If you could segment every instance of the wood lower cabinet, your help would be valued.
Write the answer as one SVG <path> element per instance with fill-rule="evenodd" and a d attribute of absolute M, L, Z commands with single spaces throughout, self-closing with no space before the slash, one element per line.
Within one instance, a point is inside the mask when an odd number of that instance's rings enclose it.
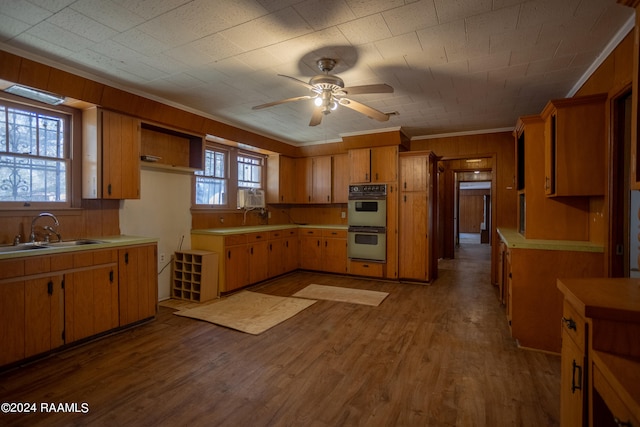
<path fill-rule="evenodd" d="M 268 233 L 264 232 L 258 233 L 250 233 L 247 235 L 249 259 L 249 283 L 256 283 L 265 280 L 269 277 L 269 250 Z"/>
<path fill-rule="evenodd" d="M 268 277 L 274 277 L 292 271 L 298 268 L 298 233 L 296 229 L 283 230 L 273 231 L 269 233 Z"/>
<path fill-rule="evenodd" d="M 119 315 L 118 280 L 118 255 L 116 250 L 110 250 L 74 255 L 74 266 L 80 270 L 65 274 L 65 342 L 70 343 L 118 327 L 120 323 Z"/>
<path fill-rule="evenodd" d="M 578 314 L 569 303 L 565 301 L 564 306 L 562 320 L 561 378 L 560 397 L 561 406 L 560 421 L 560 426 L 588 426 L 585 410 L 587 405 L 587 374 L 588 364 L 586 344 L 588 335 L 588 326 L 583 317 Z"/>
<path fill-rule="evenodd" d="M 67 344 L 124 326 L 135 321 L 130 319 L 121 320 L 119 315 L 128 309 L 119 301 L 119 270 L 124 267 L 118 264 L 118 248 L 109 249 L 87 250 L 48 255 L 28 256 L 16 259 L 0 260 L 0 333 L 0 367 L 27 358 L 43 354 Z M 140 312 L 147 318 L 154 316 L 157 296 L 156 264 L 155 260 L 156 244 L 122 249 L 128 251 L 139 251 L 135 256 L 132 252 L 131 260 L 147 260 L 136 265 L 138 272 L 129 284 L 129 289 L 141 288 L 137 301 L 144 301 L 147 311 Z"/>
<path fill-rule="evenodd" d="M 250 283 L 249 262 L 249 253 L 246 243 L 224 246 L 224 254 L 223 271 L 220 277 L 221 291 L 226 292 L 242 288 Z M 246 242 L 246 238 L 242 239 Z"/>
<path fill-rule="evenodd" d="M 118 250 L 118 276 L 119 298 L 119 325 L 125 325 L 155 316 L 157 309 L 157 275 L 156 271 L 157 259 L 157 248 L 155 245 L 133 246 Z"/>
<path fill-rule="evenodd" d="M 320 271 L 322 268 L 322 230 L 313 228 L 304 228 L 299 230 L 299 266 L 303 269 Z"/>
<path fill-rule="evenodd" d="M 347 274 L 347 230 L 322 230 L 322 252 L 321 256 L 322 262 L 322 271 L 329 272 Z"/>
<path fill-rule="evenodd" d="M 49 351 L 64 344 L 64 322 L 65 310 L 64 303 L 63 274 L 49 277 L 28 280 L 24 282 L 25 310 L 25 319 L 24 323 L 25 329 L 24 358 Z"/>

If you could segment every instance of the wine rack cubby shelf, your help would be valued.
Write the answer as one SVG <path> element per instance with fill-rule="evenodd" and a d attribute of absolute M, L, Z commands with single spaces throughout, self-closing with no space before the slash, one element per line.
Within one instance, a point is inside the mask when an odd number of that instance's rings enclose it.
<path fill-rule="evenodd" d="M 171 295 L 172 298 L 198 302 L 204 302 L 219 297 L 218 284 L 218 254 L 214 252 L 203 251 L 199 250 L 184 250 L 175 253 L 173 265 L 173 273 Z"/>

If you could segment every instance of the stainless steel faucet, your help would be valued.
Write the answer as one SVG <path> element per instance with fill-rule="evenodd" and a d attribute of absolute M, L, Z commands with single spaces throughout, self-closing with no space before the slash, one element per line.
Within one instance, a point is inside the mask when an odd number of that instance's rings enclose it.
<path fill-rule="evenodd" d="M 57 218 L 54 214 L 47 212 L 42 212 L 32 220 L 31 226 L 30 241 L 32 243 L 36 242 L 35 225 L 37 221 L 37 220 L 43 217 L 51 217 L 54 221 L 54 226 L 57 227 L 59 226 L 59 222 Z M 58 234 L 56 230 L 54 232 L 58 237 L 60 240 L 60 234 Z M 50 227 L 48 227 L 49 231 L 53 231 L 54 230 Z"/>

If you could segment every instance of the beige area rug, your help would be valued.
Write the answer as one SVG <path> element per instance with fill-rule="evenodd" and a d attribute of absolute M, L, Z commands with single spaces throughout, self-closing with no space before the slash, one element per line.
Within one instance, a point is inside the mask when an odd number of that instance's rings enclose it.
<path fill-rule="evenodd" d="M 295 297 L 336 301 L 374 306 L 378 306 L 389 294 L 384 292 L 348 288 L 315 284 L 311 284 L 292 295 Z"/>
<path fill-rule="evenodd" d="M 174 313 L 176 315 L 202 320 L 251 334 L 257 335 L 290 318 L 318 301 L 276 296 L 247 291 L 242 291 L 230 296 L 192 308 L 185 309 Z"/>

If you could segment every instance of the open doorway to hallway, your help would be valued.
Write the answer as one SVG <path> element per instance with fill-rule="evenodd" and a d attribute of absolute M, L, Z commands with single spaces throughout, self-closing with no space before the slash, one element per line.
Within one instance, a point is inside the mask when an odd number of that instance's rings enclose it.
<path fill-rule="evenodd" d="M 457 193 L 457 201 L 456 242 L 457 246 L 468 244 L 490 244 L 491 214 L 491 183 L 490 178 L 491 172 L 482 172 L 478 171 L 473 173 L 467 172 L 457 173 L 457 180 L 458 184 Z"/>

